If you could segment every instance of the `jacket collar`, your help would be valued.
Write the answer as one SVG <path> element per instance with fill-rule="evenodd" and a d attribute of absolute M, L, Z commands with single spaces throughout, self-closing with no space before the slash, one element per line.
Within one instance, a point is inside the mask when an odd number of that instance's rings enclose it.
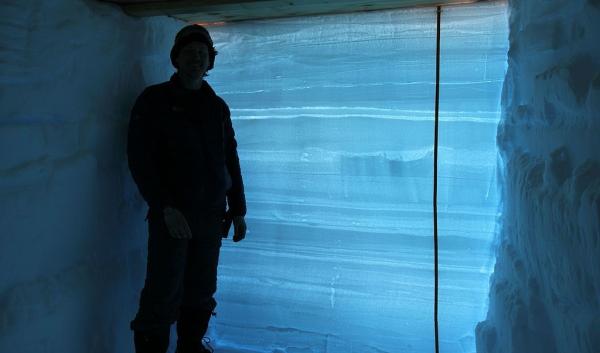
<path fill-rule="evenodd" d="M 198 92 L 207 95 L 212 96 L 216 95 L 214 91 L 207 81 L 203 80 L 202 82 L 202 86 L 197 90 L 191 90 L 184 87 L 177 73 L 175 73 L 171 76 L 170 80 L 171 84 L 179 91 L 189 93 L 194 93 Z"/>

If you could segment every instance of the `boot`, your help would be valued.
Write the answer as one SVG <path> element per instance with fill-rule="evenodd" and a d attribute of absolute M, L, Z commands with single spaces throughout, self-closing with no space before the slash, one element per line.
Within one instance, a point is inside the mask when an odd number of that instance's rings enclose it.
<path fill-rule="evenodd" d="M 177 321 L 177 334 L 178 336 L 176 353 L 212 353 L 213 351 L 211 347 L 206 348 L 203 343 L 204 342 L 208 344 L 209 340 L 203 338 L 207 330 L 209 321 L 213 313 L 209 310 L 188 310 L 180 311 L 180 315 Z"/>
<path fill-rule="evenodd" d="M 175 353 L 214 353 L 214 352 L 213 348 L 209 345 L 210 339 L 206 337 L 202 339 L 202 341 L 198 345 L 188 346 L 184 346 L 183 344 L 179 344 L 179 340 L 178 343 L 177 348 Z"/>
<path fill-rule="evenodd" d="M 157 331 L 134 331 L 134 337 L 135 353 L 166 353 L 168 349 L 169 343 L 170 329 L 163 330 Z"/>

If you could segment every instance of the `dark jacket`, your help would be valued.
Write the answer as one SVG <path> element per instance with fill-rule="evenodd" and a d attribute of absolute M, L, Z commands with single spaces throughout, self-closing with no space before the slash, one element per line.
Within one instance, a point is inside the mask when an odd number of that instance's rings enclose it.
<path fill-rule="evenodd" d="M 129 166 L 133 177 L 142 195 L 150 207 L 150 212 L 169 206 L 185 211 L 218 211 L 225 208 L 225 201 L 227 200 L 230 215 L 245 215 L 246 209 L 244 190 L 237 151 L 237 147 L 228 106 L 212 89 L 205 80 L 200 90 L 190 90 L 183 87 L 175 74 L 169 81 L 148 87 L 139 96 L 132 110 L 129 126 L 127 150 Z"/>

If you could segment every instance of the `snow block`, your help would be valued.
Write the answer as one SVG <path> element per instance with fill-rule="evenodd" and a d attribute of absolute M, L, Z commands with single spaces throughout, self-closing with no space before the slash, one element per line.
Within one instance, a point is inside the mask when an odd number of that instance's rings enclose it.
<path fill-rule="evenodd" d="M 125 135 L 131 107 L 143 87 L 167 79 L 173 71 L 168 55 L 175 33 L 184 24 L 169 18 L 137 19 L 125 15 L 118 6 L 91 0 L 66 0 L 1 1 L 0 6 L 0 55 L 2 62 L 0 73 L 0 242 L 0 352 L 85 352 L 92 353 L 125 352 L 133 350 L 129 321 L 134 316 L 145 273 L 147 238 L 144 221 L 145 205 L 133 196 L 137 191 L 126 166 Z"/>
<path fill-rule="evenodd" d="M 498 143 L 504 164 L 503 189 L 502 194 L 504 207 L 497 259 L 490 289 L 490 303 L 487 319 L 477 326 L 477 352 L 482 353 L 566 352 L 589 353 L 600 352 L 598 316 L 600 318 L 600 154 L 600 116 L 598 112 L 598 73 L 600 69 L 600 46 L 597 41 L 598 27 L 598 1 L 522 1 L 511 1 L 509 68 L 504 86 L 503 105 L 503 120 L 498 130 Z"/>

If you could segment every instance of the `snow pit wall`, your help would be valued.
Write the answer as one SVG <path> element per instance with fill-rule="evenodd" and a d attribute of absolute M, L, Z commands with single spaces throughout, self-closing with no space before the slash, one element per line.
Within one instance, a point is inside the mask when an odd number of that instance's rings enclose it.
<path fill-rule="evenodd" d="M 145 207 L 130 176 L 125 157 L 126 130 L 131 107 L 136 97 L 145 86 L 165 80 L 171 72 L 169 53 L 175 33 L 183 24 L 170 18 L 136 19 L 124 15 L 119 7 L 90 0 L 2 1 L 0 5 L 0 56 L 2 63 L 0 74 L 0 309 L 0 352 L 125 352 L 133 350 L 129 321 L 134 316 L 145 273 L 147 237 L 144 216 Z"/>
<path fill-rule="evenodd" d="M 0 79 L 0 193 L 2 213 L 0 220 L 0 351 L 39 352 L 118 352 L 131 348 L 131 333 L 125 329 L 135 310 L 144 275 L 146 230 L 142 221 L 145 208 L 131 180 L 124 157 L 126 124 L 131 104 L 143 87 L 163 80 L 170 74 L 168 54 L 173 36 L 182 23 L 169 19 L 131 19 L 116 7 L 91 1 L 33 1 L 0 3 L 2 30 L 0 34 L 2 68 Z M 598 352 L 600 345 L 600 226 L 600 164 L 598 135 L 600 120 L 600 79 L 597 17 L 600 5 L 597 0 L 511 2 L 511 44 L 509 70 L 504 90 L 505 115 L 498 137 L 505 169 L 504 175 L 505 213 L 497 263 L 491 289 L 489 317 L 477 329 L 478 352 Z"/>
<path fill-rule="evenodd" d="M 477 348 L 479 353 L 600 353 L 600 138 L 600 45 L 597 38 L 600 33 L 600 2 L 592 0 L 533 1 L 510 1 L 510 33 L 509 66 L 503 90 L 503 118 L 498 131 L 498 142 L 504 167 L 504 215 L 495 270 L 491 283 L 489 312 L 486 320 L 477 326 Z"/>

